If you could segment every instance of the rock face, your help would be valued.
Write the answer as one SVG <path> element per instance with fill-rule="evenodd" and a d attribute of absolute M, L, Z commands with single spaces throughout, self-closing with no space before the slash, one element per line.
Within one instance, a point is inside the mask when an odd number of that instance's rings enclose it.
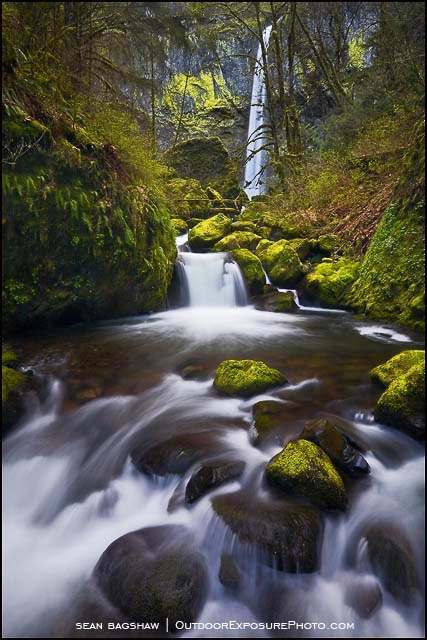
<path fill-rule="evenodd" d="M 239 266 L 241 270 L 250 293 L 254 295 L 262 291 L 265 283 L 265 276 L 261 262 L 257 256 L 247 249 L 233 249 L 230 253 Z"/>
<path fill-rule="evenodd" d="M 327 454 L 335 465 L 350 475 L 353 476 L 369 473 L 370 469 L 369 465 L 365 459 L 340 430 L 340 429 L 329 420 L 325 419 L 317 419 L 306 424 L 300 438 L 314 442 Z"/>
<path fill-rule="evenodd" d="M 288 493 L 303 496 L 319 507 L 345 510 L 347 503 L 347 497 L 344 485 L 340 476 L 333 465 L 329 457 L 314 443 L 302 439 L 295 442 L 290 442 L 280 453 L 273 457 L 266 468 L 265 475 L 270 484 Z"/>
<path fill-rule="evenodd" d="M 215 512 L 237 537 L 241 543 L 248 544 L 258 549 L 261 554 L 261 560 L 275 567 L 280 570 L 292 573 L 308 573 L 316 570 L 318 566 L 318 556 L 321 528 L 321 521 L 318 511 L 312 508 L 299 505 L 280 503 L 266 503 L 249 498 L 240 492 L 222 495 L 213 498 L 212 503 Z"/>
<path fill-rule="evenodd" d="M 275 386 L 281 385 L 287 382 L 284 376 L 279 371 L 268 366 L 261 361 L 247 360 L 225 360 L 219 366 L 216 372 L 214 383 L 214 387 L 221 393 L 230 396 L 234 396 L 249 397 L 261 393 L 266 390 Z"/>
<path fill-rule="evenodd" d="M 425 359 L 425 352 L 421 350 L 405 350 L 393 357 L 383 364 L 380 365 L 371 370 L 370 375 L 371 379 L 375 382 L 378 382 L 386 387 L 398 377 L 406 374 L 412 366 L 423 363 Z"/>
<path fill-rule="evenodd" d="M 296 252 L 287 240 L 281 240 L 266 247 L 259 255 L 265 269 L 273 284 L 283 287 L 291 286 L 295 284 L 300 280 L 304 273 L 304 268 Z"/>
<path fill-rule="evenodd" d="M 328 308 L 339 308 L 348 307 L 347 296 L 350 289 L 357 276 L 358 268 L 358 263 L 342 258 L 336 262 L 323 262 L 315 266 L 312 272 L 308 273 L 302 281 L 300 291 L 301 295 L 311 301 L 319 303 Z"/>
<path fill-rule="evenodd" d="M 385 588 L 397 599 L 405 603 L 409 603 L 419 589 L 419 582 L 414 557 L 409 543 L 403 534 L 392 526 L 381 526 L 372 526 L 366 535 L 368 556 L 370 562 L 374 571 L 380 578 Z"/>
<path fill-rule="evenodd" d="M 424 437 L 425 433 L 425 364 L 423 362 L 413 365 L 404 375 L 399 376 L 392 381 L 386 390 L 381 396 L 374 411 L 374 416 L 376 420 L 385 424 L 404 430 L 415 437 L 420 439 Z"/>
<path fill-rule="evenodd" d="M 230 251 L 234 249 L 246 249 L 253 250 L 261 239 L 259 235 L 249 231 L 236 231 L 226 236 L 214 245 L 213 250 L 222 252 L 225 251 Z"/>
<path fill-rule="evenodd" d="M 229 218 L 223 214 L 218 214 L 198 224 L 191 229 L 189 233 L 189 244 L 193 250 L 207 250 L 213 247 L 218 241 L 229 233 L 231 227 L 231 223 Z"/>
<path fill-rule="evenodd" d="M 198 499 L 210 490 L 227 482 L 235 479 L 241 475 L 245 467 L 245 462 L 239 461 L 212 461 L 203 464 L 193 473 L 186 487 L 185 496 L 186 503 L 192 503 Z"/>
<path fill-rule="evenodd" d="M 203 557 L 192 548 L 193 541 L 183 526 L 164 526 L 143 529 L 124 535 L 113 542 L 104 552 L 95 567 L 93 574 L 95 581 L 111 603 L 132 620 L 148 622 L 164 622 L 167 616 L 172 629 L 178 620 L 193 622 L 202 608 L 207 585 L 207 573 Z"/>

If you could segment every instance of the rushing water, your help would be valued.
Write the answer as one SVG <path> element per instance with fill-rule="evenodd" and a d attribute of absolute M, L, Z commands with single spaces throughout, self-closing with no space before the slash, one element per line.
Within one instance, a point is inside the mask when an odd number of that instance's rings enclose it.
<path fill-rule="evenodd" d="M 223 254 L 201 256 L 185 252 L 185 237 L 179 240 L 184 277 L 192 305 L 152 315 L 30 338 L 21 343 L 23 361 L 39 375 L 50 379 L 49 391 L 41 401 L 30 403 L 27 416 L 7 437 L 4 444 L 4 637 L 71 637 L 77 620 L 96 621 L 100 610 L 81 605 L 93 567 L 106 547 L 120 535 L 146 526 L 176 523 L 190 528 L 209 568 L 209 585 L 199 622 L 293 621 L 354 623 L 354 630 L 246 631 L 185 631 L 181 636 L 232 637 L 262 636 L 295 637 L 420 637 L 422 633 L 421 595 L 409 604 L 402 604 L 385 589 L 367 561 L 364 536 L 371 525 L 397 528 L 408 541 L 416 566 L 422 570 L 423 449 L 402 432 L 374 423 L 371 413 L 379 392 L 369 381 L 369 369 L 402 350 L 418 344 L 410 337 L 389 328 L 358 323 L 348 314 L 333 314 L 304 309 L 295 314 L 267 313 L 243 304 L 240 272 Z M 273 498 L 261 480 L 267 461 L 281 448 L 278 441 L 255 449 L 248 438 L 252 405 L 261 398 L 279 398 L 289 410 L 281 431 L 282 443 L 300 432 L 305 421 L 329 413 L 346 420 L 354 440 L 361 444 L 372 470 L 369 477 L 350 484 L 350 505 L 345 515 L 325 514 L 320 569 L 312 574 L 287 574 L 260 564 L 257 556 L 244 547 L 239 551 L 245 586 L 232 597 L 217 579 L 221 552 L 239 544 L 212 511 L 211 497 L 238 489 L 268 505 Z M 197 462 L 211 456 L 211 450 L 230 453 L 247 464 L 243 476 L 210 492 L 190 507 L 178 499 L 183 480 L 174 474 L 157 480 L 137 472 L 128 457 L 135 440 L 149 446 L 184 433 L 190 440 L 203 432 L 210 445 Z M 272 393 L 245 400 L 217 396 L 212 386 L 215 367 L 225 358 L 258 358 L 285 372 L 290 383 Z M 348 589 L 361 583 L 381 586 L 382 606 L 367 620 L 347 604 Z M 200 380 L 189 380 L 182 376 L 182 367 L 193 361 L 204 370 Z"/>
<path fill-rule="evenodd" d="M 262 176 L 265 162 L 265 151 L 261 149 L 266 141 L 265 135 L 266 115 L 266 95 L 265 74 L 263 66 L 262 48 L 260 43 L 258 49 L 254 72 L 248 132 L 248 142 L 244 178 L 244 188 L 249 198 L 264 193 L 265 177 Z M 264 29 L 263 36 L 264 44 L 267 49 L 272 26 L 268 26 Z"/>

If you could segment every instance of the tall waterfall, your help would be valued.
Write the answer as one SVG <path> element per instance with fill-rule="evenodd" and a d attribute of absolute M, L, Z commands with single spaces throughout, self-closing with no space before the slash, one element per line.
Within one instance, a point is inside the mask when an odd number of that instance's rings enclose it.
<path fill-rule="evenodd" d="M 265 142 L 264 133 L 263 129 L 258 129 L 265 124 L 266 109 L 265 111 L 266 94 L 265 75 L 262 63 L 262 48 L 260 43 L 258 48 L 257 57 L 254 72 L 249 123 L 248 134 L 248 143 L 246 157 L 247 161 L 245 166 L 244 181 L 244 189 L 248 196 L 250 198 L 263 193 L 265 189 L 262 179 L 261 173 L 265 157 L 265 151 L 258 151 Z M 263 40 L 266 48 L 268 45 L 272 27 L 267 25 L 263 32 Z M 251 157 L 254 152 L 258 152 Z"/>

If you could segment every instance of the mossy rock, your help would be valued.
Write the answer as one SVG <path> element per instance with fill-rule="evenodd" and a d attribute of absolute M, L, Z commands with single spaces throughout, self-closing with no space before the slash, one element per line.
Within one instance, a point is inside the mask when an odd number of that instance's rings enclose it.
<path fill-rule="evenodd" d="M 11 366 L 17 362 L 17 357 L 14 351 L 9 345 L 3 343 L 2 348 L 2 365 L 9 366 Z"/>
<path fill-rule="evenodd" d="M 371 379 L 375 382 L 378 382 L 384 386 L 387 387 L 398 377 L 406 374 L 412 366 L 425 362 L 425 352 L 422 350 L 406 350 L 393 357 L 383 364 L 380 365 L 371 370 L 370 375 Z"/>
<path fill-rule="evenodd" d="M 320 418 L 306 423 L 302 432 L 300 438 L 311 441 L 318 445 L 329 457 L 334 464 L 341 470 L 352 476 L 358 476 L 366 474 L 370 472 L 370 467 L 365 459 L 342 432 L 338 424 L 329 419 Z"/>
<path fill-rule="evenodd" d="M 217 369 L 214 381 L 214 387 L 221 393 L 225 395 L 232 396 L 250 397 L 263 392 L 276 386 L 282 385 L 287 382 L 286 378 L 277 370 L 268 366 L 263 361 L 245 360 L 226 360 L 221 363 Z"/>
<path fill-rule="evenodd" d="M 381 396 L 374 411 L 374 416 L 377 421 L 403 430 L 418 439 L 424 438 L 425 432 L 425 366 L 424 361 L 414 365 L 404 374 L 394 379 L 389 385 L 385 392 Z"/>
<path fill-rule="evenodd" d="M 425 263 L 424 230 L 424 202 L 420 201 L 405 207 L 402 203 L 392 205 L 385 211 L 372 239 L 360 268 L 357 280 L 353 284 L 349 298 L 353 309 L 375 319 L 399 324 L 424 331 L 424 314 L 425 310 L 424 295 L 425 285 L 424 281 Z"/>
<path fill-rule="evenodd" d="M 193 250 L 204 250 L 211 249 L 220 239 L 229 234 L 231 227 L 231 223 L 229 218 L 222 214 L 218 214 L 206 220 L 205 220 L 192 228 L 189 233 L 189 244 Z"/>
<path fill-rule="evenodd" d="M 256 226 L 256 231 L 263 239 L 267 239 L 269 240 L 271 236 L 271 227 L 266 226 L 262 224 L 260 224 Z"/>
<path fill-rule="evenodd" d="M 252 252 L 247 249 L 235 249 L 230 252 L 233 258 L 237 263 L 243 275 L 246 284 L 251 294 L 256 294 L 262 291 L 265 283 L 265 275 L 260 261 Z"/>
<path fill-rule="evenodd" d="M 282 501 L 261 501 L 254 496 L 245 494 L 240 491 L 217 496 L 212 499 L 212 505 L 215 512 L 230 530 L 232 535 L 237 537 L 241 544 L 248 545 L 252 552 L 258 552 L 260 561 L 278 570 L 293 573 L 309 573 L 318 569 L 320 541 L 322 529 L 320 517 L 316 508 L 286 503 Z"/>
<path fill-rule="evenodd" d="M 275 244 L 273 242 L 267 239 L 262 239 L 257 245 L 255 249 L 255 254 L 260 258 L 261 258 L 264 251 L 273 244 Z"/>
<path fill-rule="evenodd" d="M 165 160 L 167 164 L 175 169 L 179 177 L 196 179 L 205 187 L 213 180 L 226 177 L 230 170 L 230 161 L 228 151 L 218 137 L 200 137 L 198 138 L 191 138 L 180 143 L 168 150 L 165 154 Z"/>
<path fill-rule="evenodd" d="M 349 304 L 348 299 L 349 292 L 358 274 L 359 263 L 351 261 L 345 258 L 341 258 L 336 262 L 323 262 L 315 266 L 312 272 L 308 273 L 303 280 L 301 284 L 300 292 L 302 296 L 312 302 L 319 303 L 324 306 L 330 308 L 348 308 Z"/>
<path fill-rule="evenodd" d="M 302 439 L 295 442 L 290 442 L 280 453 L 273 457 L 266 468 L 265 475 L 270 484 L 286 492 L 304 497 L 320 508 L 345 510 L 347 505 L 347 497 L 343 481 L 326 453 L 318 446 L 312 442 Z"/>
<path fill-rule="evenodd" d="M 297 238 L 289 241 L 290 246 L 292 247 L 297 254 L 300 260 L 303 261 L 306 259 L 310 252 L 310 241 L 306 238 Z"/>
<path fill-rule="evenodd" d="M 224 252 L 236 249 L 246 249 L 253 250 L 261 239 L 260 236 L 248 231 L 237 231 L 226 236 L 214 245 L 213 250 L 215 251 Z"/>
<path fill-rule="evenodd" d="M 305 270 L 297 254 L 288 241 L 281 240 L 266 247 L 260 254 L 260 258 L 267 273 L 273 284 L 283 287 L 293 286 L 301 279 L 304 274 Z"/>
<path fill-rule="evenodd" d="M 203 220 L 202 218 L 191 218 L 187 221 L 187 225 L 188 229 L 191 229 L 200 223 L 204 221 Z"/>
<path fill-rule="evenodd" d="M 178 218 L 172 218 L 171 221 L 172 226 L 174 231 L 177 236 L 185 234 L 187 231 L 187 224 L 185 221 Z"/>
<path fill-rule="evenodd" d="M 274 290 L 269 290 L 261 295 L 260 295 L 255 298 L 255 308 L 264 311 L 282 313 L 294 313 L 298 310 L 298 306 L 295 301 L 293 294 L 290 292 L 281 292 Z"/>
<path fill-rule="evenodd" d="M 317 242 L 317 247 L 320 252 L 329 256 L 333 254 L 337 249 L 339 245 L 339 237 L 334 234 L 325 234 L 319 236 Z"/>
<path fill-rule="evenodd" d="M 257 445 L 269 438 L 276 432 L 283 427 L 286 422 L 288 415 L 286 403 L 270 400 L 256 402 L 252 408 L 253 422 L 250 432 L 250 437 L 252 444 Z"/>
<path fill-rule="evenodd" d="M 25 375 L 9 367 L 2 364 L 2 403 L 7 402 L 12 392 L 19 388 L 26 380 Z"/>
<path fill-rule="evenodd" d="M 179 218 L 185 220 L 196 217 L 204 219 L 211 215 L 212 206 L 212 202 L 198 180 L 192 179 L 174 178 L 167 183 L 168 198 L 174 218 Z"/>
<path fill-rule="evenodd" d="M 255 234 L 256 226 L 253 222 L 244 220 L 237 220 L 231 224 L 231 227 L 233 231 L 249 231 Z"/>

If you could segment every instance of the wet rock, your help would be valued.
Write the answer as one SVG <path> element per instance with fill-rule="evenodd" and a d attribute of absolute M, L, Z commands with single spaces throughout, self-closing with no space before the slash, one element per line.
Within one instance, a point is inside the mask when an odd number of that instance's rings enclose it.
<path fill-rule="evenodd" d="M 231 223 L 229 218 L 223 214 L 217 214 L 193 227 L 189 232 L 189 244 L 193 250 L 206 250 L 212 248 L 218 241 L 229 233 L 231 228 Z"/>
<path fill-rule="evenodd" d="M 214 251 L 223 252 L 230 251 L 236 249 L 246 249 L 253 250 L 261 239 L 262 238 L 258 235 L 249 231 L 237 231 L 226 236 L 216 243 L 213 248 Z"/>
<path fill-rule="evenodd" d="M 359 266 L 359 262 L 353 262 L 345 258 L 342 258 L 336 262 L 323 262 L 315 266 L 312 272 L 308 273 L 304 278 L 301 284 L 300 291 L 301 296 L 308 300 L 322 305 L 328 308 L 342 308 L 347 306 L 347 296 L 357 276 Z"/>
<path fill-rule="evenodd" d="M 284 376 L 279 371 L 268 366 L 263 361 L 245 360 L 225 360 L 219 366 L 216 372 L 214 383 L 214 387 L 221 393 L 230 396 L 234 396 L 249 397 L 261 393 L 266 390 L 275 386 L 281 385 L 287 382 Z"/>
<path fill-rule="evenodd" d="M 347 503 L 347 497 L 344 485 L 340 476 L 328 456 L 314 443 L 303 439 L 288 443 L 285 448 L 270 461 L 265 472 L 266 478 L 270 484 L 286 492 L 307 498 L 314 504 L 322 508 L 327 508 L 345 510 Z"/>
<path fill-rule="evenodd" d="M 140 471 L 148 475 L 164 476 L 170 474 L 182 475 L 199 459 L 220 451 L 220 444 L 214 440 L 209 432 L 201 432 L 197 433 L 186 433 L 177 435 L 167 440 L 148 447 L 144 442 L 133 449 L 131 453 L 131 459 L 136 468 Z"/>
<path fill-rule="evenodd" d="M 242 272 L 246 284 L 251 294 L 256 294 L 262 292 L 265 282 L 265 276 L 261 262 L 257 256 L 247 249 L 236 249 L 230 252 L 233 258 L 237 263 Z"/>
<path fill-rule="evenodd" d="M 255 307 L 259 310 L 271 312 L 286 313 L 294 313 L 299 309 L 291 292 L 281 292 L 273 290 L 256 297 L 255 300 Z"/>
<path fill-rule="evenodd" d="M 179 375 L 185 380 L 206 380 L 210 375 L 208 370 L 201 358 L 194 357 L 187 360 L 179 365 L 176 370 Z"/>
<path fill-rule="evenodd" d="M 253 424 L 250 431 L 250 437 L 252 444 L 256 445 L 270 436 L 276 431 L 282 427 L 288 415 L 286 403 L 274 401 L 260 401 L 253 405 Z"/>
<path fill-rule="evenodd" d="M 402 531 L 393 526 L 382 526 L 378 525 L 370 528 L 366 535 L 368 556 L 369 560 L 374 571 L 381 580 L 384 587 L 397 599 L 406 604 L 410 603 L 419 588 L 419 583 L 415 561 L 411 546 Z"/>
<path fill-rule="evenodd" d="M 167 617 L 172 629 L 178 620 L 192 623 L 197 617 L 204 602 L 207 586 L 207 572 L 203 556 L 194 549 L 194 542 L 184 527 L 171 525 L 152 527 L 132 532 L 118 538 L 106 549 L 98 561 L 92 574 L 96 583 L 112 604 L 131 620 L 163 623 Z"/>
<path fill-rule="evenodd" d="M 237 478 L 242 474 L 245 467 L 245 462 L 241 461 L 235 461 L 216 460 L 205 463 L 196 470 L 192 475 L 186 487 L 185 496 L 186 503 L 191 503 L 197 500 L 211 489 Z"/>
<path fill-rule="evenodd" d="M 318 511 L 311 507 L 279 502 L 264 502 L 247 496 L 241 492 L 216 496 L 212 501 L 214 511 L 238 538 L 241 543 L 253 545 L 260 551 L 260 560 L 281 570 L 292 573 L 302 573 L 315 571 L 318 567 L 318 558 L 319 540 L 321 532 L 321 521 Z"/>
<path fill-rule="evenodd" d="M 300 437 L 303 439 L 315 442 L 331 459 L 335 465 L 352 476 L 369 473 L 370 469 L 369 465 L 365 459 L 361 454 L 351 443 L 348 439 L 334 423 L 327 419 L 323 418 L 306 423 Z"/>
<path fill-rule="evenodd" d="M 261 252 L 260 257 L 264 267 L 273 284 L 282 287 L 289 287 L 295 285 L 304 275 L 305 269 L 300 260 L 298 255 L 287 240 L 280 240 L 267 247 Z"/>
<path fill-rule="evenodd" d="M 229 554 L 224 553 L 221 557 L 221 561 L 220 566 L 218 577 L 220 582 L 226 587 L 231 590 L 235 591 L 239 588 L 241 579 L 239 570 L 232 556 Z"/>
<path fill-rule="evenodd" d="M 411 367 L 406 374 L 398 377 L 390 383 L 387 389 L 381 396 L 374 411 L 374 416 L 377 421 L 403 430 L 418 439 L 424 438 L 425 434 L 425 368 L 424 361 Z"/>
<path fill-rule="evenodd" d="M 382 593 L 379 584 L 374 578 L 366 576 L 362 578 L 357 577 L 345 588 L 344 602 L 350 607 L 363 619 L 369 619 L 382 606 L 383 600 Z"/>
<path fill-rule="evenodd" d="M 377 366 L 370 371 L 370 376 L 373 381 L 387 387 L 397 378 L 407 373 L 414 365 L 424 363 L 425 359 L 425 352 L 422 350 L 405 350 L 390 359 L 383 364 Z"/>

